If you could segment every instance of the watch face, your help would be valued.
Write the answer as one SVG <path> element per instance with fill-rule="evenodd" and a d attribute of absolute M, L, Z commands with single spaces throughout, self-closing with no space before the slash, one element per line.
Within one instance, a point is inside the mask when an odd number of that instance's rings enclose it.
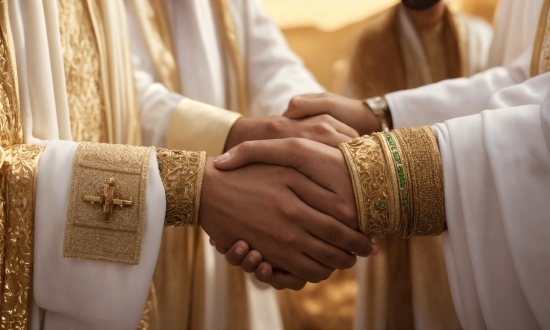
<path fill-rule="evenodd" d="M 387 107 L 387 104 L 383 97 L 376 97 L 367 100 L 367 103 L 372 110 L 374 111 L 378 110 L 382 110 L 383 108 Z"/>

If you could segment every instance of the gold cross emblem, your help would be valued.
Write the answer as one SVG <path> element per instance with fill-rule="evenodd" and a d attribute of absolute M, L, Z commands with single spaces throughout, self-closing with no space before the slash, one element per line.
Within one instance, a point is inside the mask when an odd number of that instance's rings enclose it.
<path fill-rule="evenodd" d="M 116 180 L 115 178 L 110 178 L 109 183 L 104 185 L 104 192 L 103 196 L 91 196 L 85 195 L 82 201 L 91 203 L 93 205 L 96 203 L 103 206 L 104 221 L 109 222 L 112 212 L 113 206 L 117 206 L 120 208 L 126 207 L 130 207 L 133 205 L 133 201 L 131 199 L 129 200 L 114 199 L 115 186 Z"/>

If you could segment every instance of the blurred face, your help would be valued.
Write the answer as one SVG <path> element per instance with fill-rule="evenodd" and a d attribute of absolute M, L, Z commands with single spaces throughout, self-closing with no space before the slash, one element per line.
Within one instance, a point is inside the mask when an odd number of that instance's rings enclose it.
<path fill-rule="evenodd" d="M 423 10 L 427 9 L 431 7 L 437 3 L 441 1 L 439 0 L 402 0 L 403 5 L 408 8 L 414 10 Z"/>

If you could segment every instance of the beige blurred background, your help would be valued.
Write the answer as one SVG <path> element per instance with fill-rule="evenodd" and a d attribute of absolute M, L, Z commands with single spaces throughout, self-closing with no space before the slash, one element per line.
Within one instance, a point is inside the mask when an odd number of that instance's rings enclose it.
<path fill-rule="evenodd" d="M 354 41 L 365 19 L 378 12 L 396 4 L 400 0 L 261 0 L 266 10 L 282 29 L 290 45 L 304 60 L 307 66 L 314 74 L 318 80 L 322 84 L 330 91 L 340 93 L 344 91 L 348 68 L 348 56 L 352 49 Z M 445 0 L 452 9 L 481 17 L 491 22 L 494 12 L 499 0 Z"/>

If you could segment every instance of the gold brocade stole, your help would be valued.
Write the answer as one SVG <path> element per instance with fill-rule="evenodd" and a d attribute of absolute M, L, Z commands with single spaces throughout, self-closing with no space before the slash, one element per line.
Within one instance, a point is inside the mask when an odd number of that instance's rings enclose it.
<path fill-rule="evenodd" d="M 94 142 L 109 142 L 107 127 L 106 109 L 101 70 L 101 57 L 89 9 L 85 0 L 58 0 L 58 12 L 61 42 L 63 53 L 63 58 L 72 137 L 74 141 L 79 142 L 85 141 Z"/>
<path fill-rule="evenodd" d="M 169 228 L 164 229 L 161 246 L 153 281 L 159 313 L 159 324 L 161 328 L 194 329 L 204 329 L 205 301 L 205 275 L 203 231 L 199 228 L 185 227 Z M 178 76 L 178 69 L 167 17 L 162 0 L 133 0 L 142 31 L 152 60 L 163 84 L 172 92 L 181 92 Z M 238 104 L 241 114 L 248 115 L 248 102 L 245 66 L 236 35 L 235 26 L 225 0 L 214 0 L 214 4 L 221 33 L 235 73 L 238 95 Z M 249 328 L 248 304 L 246 292 L 244 273 L 238 268 L 227 265 L 228 296 L 226 313 L 228 329 L 241 329 L 245 330 Z"/>
<path fill-rule="evenodd" d="M 545 0 L 542 9 L 537 32 L 531 65 L 531 76 L 534 77 L 538 75 L 550 72 L 550 0 Z"/>
<path fill-rule="evenodd" d="M 0 329 L 29 329 L 31 322 L 34 244 L 34 201 L 36 172 L 39 160 L 44 147 L 40 146 L 23 144 L 20 110 L 14 49 L 10 26 L 7 0 L 0 0 L 0 65 L 2 70 L 0 77 L 0 234 L 0 292 L 1 296 L 0 319 Z"/>

